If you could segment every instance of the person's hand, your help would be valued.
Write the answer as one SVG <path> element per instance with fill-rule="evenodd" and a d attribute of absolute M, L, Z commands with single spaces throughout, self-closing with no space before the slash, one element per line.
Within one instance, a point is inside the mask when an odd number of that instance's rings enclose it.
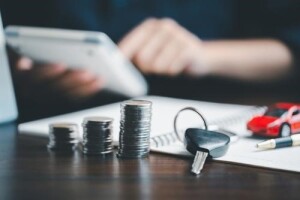
<path fill-rule="evenodd" d="M 41 66 L 37 66 L 30 58 L 20 57 L 15 64 L 15 72 L 18 76 L 22 78 L 21 84 L 26 87 L 24 90 L 31 90 L 31 92 L 37 92 L 32 90 L 37 89 L 45 91 L 51 91 L 52 93 L 67 97 L 68 98 L 77 101 L 83 100 L 91 96 L 100 91 L 104 84 L 102 79 L 91 73 L 87 71 L 83 70 L 68 70 L 66 66 L 62 64 L 46 64 Z"/>
<path fill-rule="evenodd" d="M 177 75 L 183 72 L 185 72 L 191 75 L 203 75 L 209 73 L 209 68 L 205 62 L 204 54 L 202 46 L 203 46 L 202 41 L 197 37 L 188 31 L 171 19 L 147 19 L 128 34 L 120 41 L 119 46 L 122 51 L 128 58 L 132 60 L 143 73 L 150 74 L 157 74 L 173 76 Z"/>

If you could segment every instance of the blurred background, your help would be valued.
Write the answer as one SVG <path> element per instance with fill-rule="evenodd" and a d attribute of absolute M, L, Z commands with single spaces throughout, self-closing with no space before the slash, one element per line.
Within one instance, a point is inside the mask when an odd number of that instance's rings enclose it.
<path fill-rule="evenodd" d="M 245 49 L 246 61 L 262 60 L 277 57 L 276 52 L 286 52 L 288 60 L 284 57 L 282 62 L 286 70 L 279 71 L 276 76 L 264 80 L 260 78 L 247 78 L 227 75 L 231 70 L 234 75 L 234 68 L 225 69 L 228 64 L 220 58 L 220 63 L 224 62 L 224 68 L 226 72 L 214 73 L 200 73 L 194 76 L 184 70 L 180 73 L 171 76 L 165 73 L 154 72 L 145 73 L 143 66 L 147 66 L 134 57 L 130 58 L 134 63 L 144 74 L 149 84 L 150 90 L 149 94 L 219 102 L 242 103 L 252 98 L 254 103 L 263 103 L 254 101 L 258 96 L 262 99 L 274 98 L 274 95 L 280 101 L 299 101 L 299 69 L 298 60 L 300 56 L 300 2 L 293 0 L 253 0 L 249 1 L 235 0 L 74 0 L 1 0 L 0 5 L 4 26 L 11 25 L 17 25 L 98 31 L 104 32 L 112 38 L 115 43 L 122 45 L 127 42 L 131 46 L 127 36 L 134 33 L 136 26 L 142 31 L 146 19 L 155 18 L 157 26 L 163 27 L 161 20 L 167 18 L 172 19 L 176 24 L 177 30 L 183 32 L 190 39 L 182 40 L 192 45 L 193 41 L 200 40 L 204 48 L 210 44 L 219 45 L 219 49 L 230 50 L 231 42 L 247 41 L 251 43 L 241 43 L 241 52 Z M 20 112 L 20 120 L 25 121 L 101 105 L 125 99 L 126 97 L 100 90 L 95 90 L 82 98 L 80 95 L 66 96 L 66 92 L 55 89 L 51 84 L 59 78 L 42 81 L 33 80 L 43 72 L 34 72 L 34 67 L 29 70 L 20 70 L 19 63 L 21 57 L 10 50 L 10 59 Z M 279 47 L 273 55 L 272 51 L 262 50 L 266 55 L 257 55 L 251 51 L 248 58 L 247 47 L 252 45 L 250 40 L 268 41 L 256 48 L 260 48 L 270 44 L 270 49 Z M 199 53 L 194 60 L 205 60 L 204 54 Z M 243 54 L 236 64 L 243 63 Z M 214 50 L 212 46 L 210 52 L 218 52 L 218 48 Z M 219 60 L 217 56 L 213 57 L 213 61 Z M 239 43 L 235 43 L 236 47 L 240 48 Z M 272 68 L 265 69 L 272 73 Z M 274 60 L 275 65 L 281 61 Z M 74 72 L 64 72 L 68 75 Z M 219 44 L 219 40 L 226 43 Z M 258 77 L 261 71 L 257 70 Z M 78 83 L 75 77 L 74 82 Z M 155 32 L 159 32 L 159 27 Z"/>

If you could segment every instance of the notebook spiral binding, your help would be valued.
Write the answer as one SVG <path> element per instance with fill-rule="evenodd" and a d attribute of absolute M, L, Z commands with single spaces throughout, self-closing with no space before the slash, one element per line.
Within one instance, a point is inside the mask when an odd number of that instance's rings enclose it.
<path fill-rule="evenodd" d="M 235 115 L 232 115 L 231 117 L 209 121 L 208 122 L 208 126 L 210 126 L 227 127 L 238 123 L 247 121 L 248 120 L 255 115 L 262 114 L 268 108 L 264 106 L 262 107 L 257 106 L 252 108 L 251 108 L 244 111 Z M 156 148 L 164 146 L 167 146 L 178 141 L 179 141 L 176 136 L 175 132 L 171 132 L 169 133 L 164 134 L 157 136 L 155 136 L 150 139 L 150 146 Z"/>

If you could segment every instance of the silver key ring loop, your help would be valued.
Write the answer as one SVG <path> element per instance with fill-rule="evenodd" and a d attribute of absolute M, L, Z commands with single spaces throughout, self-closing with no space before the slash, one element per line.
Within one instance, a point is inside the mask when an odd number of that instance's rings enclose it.
<path fill-rule="evenodd" d="M 205 130 L 208 130 L 207 122 L 206 121 L 202 114 L 195 108 L 193 107 L 186 107 L 178 111 L 174 119 L 174 131 L 179 141 L 184 142 L 181 138 L 178 131 L 177 127 L 178 119 L 179 115 L 184 111 L 192 111 L 199 115 L 202 120 L 203 121 Z"/>

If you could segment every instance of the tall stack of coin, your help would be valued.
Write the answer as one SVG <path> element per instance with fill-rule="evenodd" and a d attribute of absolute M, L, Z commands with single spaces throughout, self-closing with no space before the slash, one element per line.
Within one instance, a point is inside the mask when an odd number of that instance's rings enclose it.
<path fill-rule="evenodd" d="M 76 124 L 66 123 L 55 123 L 49 125 L 49 140 L 48 149 L 55 151 L 72 151 L 76 149 L 79 143 L 79 140 L 78 127 Z"/>
<path fill-rule="evenodd" d="M 123 158 L 140 158 L 148 156 L 150 148 L 150 138 L 151 120 L 151 116 L 152 104 L 150 101 L 140 100 L 131 100 L 121 103 L 121 112 L 120 131 L 119 140 L 118 157 Z"/>
<path fill-rule="evenodd" d="M 113 134 L 112 136 L 113 129 L 113 125 L 112 127 L 113 120 L 112 118 L 104 117 L 89 117 L 85 118 L 82 125 L 83 127 L 83 153 L 89 155 L 103 155 L 107 154 L 112 153 L 113 149 Z"/>

